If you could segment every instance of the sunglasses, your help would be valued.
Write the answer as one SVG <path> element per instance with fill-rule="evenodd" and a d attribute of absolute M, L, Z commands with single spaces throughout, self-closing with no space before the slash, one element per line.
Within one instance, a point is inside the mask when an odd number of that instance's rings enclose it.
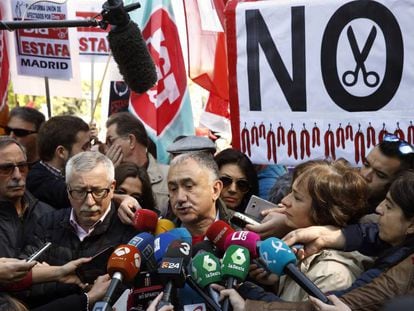
<path fill-rule="evenodd" d="M 27 130 L 25 129 L 11 128 L 7 126 L 6 128 L 5 126 L 5 132 L 8 136 L 9 135 L 13 132 L 16 137 L 24 137 L 32 134 L 37 133 L 37 131 Z"/>
<path fill-rule="evenodd" d="M 22 163 L 13 164 L 15 163 L 0 164 L 0 175 L 3 176 L 10 176 L 14 171 L 16 167 L 18 168 L 21 174 L 27 174 L 29 169 L 29 164 L 26 162 L 20 162 Z"/>
<path fill-rule="evenodd" d="M 219 178 L 222 182 L 224 188 L 229 187 L 233 182 L 235 183 L 237 188 L 242 192 L 248 192 L 250 189 L 250 185 L 248 181 L 244 179 L 238 179 L 236 180 L 230 177 L 224 176 L 223 176 Z"/>
<path fill-rule="evenodd" d="M 383 141 L 390 142 L 398 142 L 399 144 L 398 149 L 402 156 L 403 155 L 414 154 L 414 147 L 405 141 L 401 139 L 397 136 L 393 134 L 389 134 L 389 133 L 384 135 Z"/>

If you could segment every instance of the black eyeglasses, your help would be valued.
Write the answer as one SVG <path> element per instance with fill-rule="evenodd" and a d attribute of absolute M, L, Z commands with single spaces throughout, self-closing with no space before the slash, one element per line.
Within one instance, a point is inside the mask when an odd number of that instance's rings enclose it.
<path fill-rule="evenodd" d="M 108 196 L 110 189 L 108 188 L 96 188 L 88 190 L 86 189 L 70 189 L 68 186 L 68 192 L 72 199 L 79 201 L 84 201 L 89 193 L 90 194 L 91 194 L 94 200 L 98 202 L 102 200 Z"/>
<path fill-rule="evenodd" d="M 14 171 L 16 167 L 18 168 L 21 174 L 27 174 L 29 169 L 29 164 L 26 162 L 20 162 L 22 163 L 13 164 L 15 163 L 0 164 L 0 175 L 3 176 L 10 176 Z"/>
<path fill-rule="evenodd" d="M 5 128 L 5 132 L 8 136 L 9 135 L 13 132 L 16 137 L 24 137 L 32 134 L 37 133 L 37 131 L 22 129 L 17 128 L 13 128 L 6 126 Z"/>
<path fill-rule="evenodd" d="M 399 144 L 398 148 L 399 152 L 403 155 L 414 154 L 414 147 L 407 142 L 401 139 L 397 136 L 393 134 L 389 134 L 389 133 L 384 135 L 383 141 L 390 142 L 398 142 Z"/>
<path fill-rule="evenodd" d="M 232 179 L 231 177 L 225 176 L 223 176 L 219 178 L 222 182 L 223 183 L 223 187 L 228 187 L 234 182 L 239 190 L 242 192 L 248 192 L 250 189 L 250 185 L 248 181 L 244 179 Z"/>
<path fill-rule="evenodd" d="M 115 190 L 115 193 L 118 194 L 124 195 L 128 195 L 136 199 L 140 205 L 140 206 L 144 208 L 144 200 L 141 194 L 137 193 L 127 194 L 125 191 L 121 190 Z"/>

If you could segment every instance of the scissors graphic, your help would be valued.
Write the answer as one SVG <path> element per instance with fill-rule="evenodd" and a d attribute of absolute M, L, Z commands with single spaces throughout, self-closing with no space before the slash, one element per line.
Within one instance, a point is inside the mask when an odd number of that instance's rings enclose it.
<path fill-rule="evenodd" d="M 367 72 L 365 65 L 365 62 L 371 49 L 377 35 L 377 31 L 375 26 L 372 27 L 362 51 L 359 50 L 355 35 L 352 26 L 348 26 L 347 35 L 352 51 L 354 58 L 356 62 L 356 66 L 354 71 L 349 70 L 344 72 L 342 79 L 343 84 L 347 86 L 353 86 L 357 83 L 358 79 L 359 70 L 362 70 L 363 80 L 366 86 L 371 87 L 375 87 L 379 84 L 380 80 L 379 76 L 376 72 L 372 71 Z"/>

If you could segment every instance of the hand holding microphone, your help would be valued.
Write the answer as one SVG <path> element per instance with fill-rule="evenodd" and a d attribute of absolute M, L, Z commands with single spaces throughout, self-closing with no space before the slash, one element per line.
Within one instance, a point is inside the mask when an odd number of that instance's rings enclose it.
<path fill-rule="evenodd" d="M 96 303 L 93 310 L 96 311 L 112 310 L 111 304 L 115 294 L 116 290 L 120 284 L 124 281 L 127 283 L 131 283 L 139 271 L 141 263 L 141 256 L 137 248 L 131 245 L 119 245 L 114 251 L 108 261 L 107 269 L 108 273 L 112 276 L 112 279 L 108 289 L 102 301 Z"/>
<path fill-rule="evenodd" d="M 329 299 L 324 294 L 312 281 L 297 268 L 296 264 L 296 258 L 293 252 L 282 240 L 275 238 L 268 238 L 260 244 L 259 251 L 260 255 L 264 260 L 271 271 L 279 276 L 286 274 L 290 277 L 303 289 L 310 295 L 319 299 L 325 303 L 330 303 Z"/>

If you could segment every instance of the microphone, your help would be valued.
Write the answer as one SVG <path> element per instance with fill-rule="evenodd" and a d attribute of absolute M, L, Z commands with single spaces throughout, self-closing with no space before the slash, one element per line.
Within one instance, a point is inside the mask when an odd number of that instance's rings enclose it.
<path fill-rule="evenodd" d="M 158 273 L 160 276 L 166 283 L 164 290 L 163 295 L 160 301 L 157 306 L 157 310 L 171 303 L 171 294 L 174 287 L 182 288 L 185 284 L 185 267 L 189 262 L 191 258 L 191 245 L 183 240 L 175 240 L 170 243 L 163 259 L 162 260 L 158 269 Z"/>
<path fill-rule="evenodd" d="M 128 244 L 134 246 L 138 249 L 144 260 L 147 270 L 152 272 L 153 271 L 157 270 L 157 263 L 154 256 L 154 236 L 148 233 L 144 232 L 138 234 L 129 241 Z"/>
<path fill-rule="evenodd" d="M 226 237 L 236 231 L 229 225 L 229 224 L 221 220 L 219 220 L 211 224 L 206 233 L 207 238 L 211 241 L 216 245 L 218 249 L 224 252 L 226 248 L 225 249 L 225 245 Z"/>
<path fill-rule="evenodd" d="M 177 239 L 181 239 L 185 241 L 190 244 L 192 244 L 192 237 L 190 233 L 186 228 L 180 227 L 181 228 L 176 228 L 169 231 L 169 233 L 174 235 Z"/>
<path fill-rule="evenodd" d="M 296 257 L 293 252 L 282 240 L 273 237 L 262 241 L 259 247 L 259 251 L 260 255 L 264 260 L 267 265 L 272 272 L 280 276 L 286 273 L 290 277 L 303 289 L 310 295 L 319 299 L 325 303 L 331 304 L 327 297 L 324 294 L 312 281 L 297 268 L 296 263 Z"/>
<path fill-rule="evenodd" d="M 211 298 L 213 298 L 215 303 L 219 304 L 218 300 L 219 296 L 217 292 L 210 287 L 209 285 L 213 283 L 219 283 L 222 279 L 221 269 L 221 265 L 220 261 L 216 256 L 209 252 L 201 252 L 193 257 L 191 267 L 191 276 L 194 281 L 203 289 L 207 289 L 209 294 Z"/>
<path fill-rule="evenodd" d="M 130 245 L 119 245 L 114 251 L 111 255 L 108 261 L 107 268 L 108 273 L 112 275 L 112 279 L 103 299 L 95 304 L 93 311 L 101 311 L 112 310 L 111 302 L 119 285 L 124 281 L 128 283 L 132 282 L 139 270 L 141 262 L 141 257 L 138 250 L 134 246 Z"/>
<path fill-rule="evenodd" d="M 167 219 L 159 219 L 157 223 L 156 228 L 154 234 L 157 235 L 171 230 L 175 228 L 175 224 L 171 221 Z"/>
<path fill-rule="evenodd" d="M 250 254 L 248 249 L 242 246 L 230 245 L 226 251 L 223 258 L 222 267 L 222 275 L 224 279 L 227 279 L 226 284 L 227 289 L 233 288 L 234 282 L 236 280 L 241 281 L 245 279 L 249 271 L 250 259 Z M 224 300 L 222 310 L 227 311 L 229 307 L 229 302 L 228 298 Z"/>
<path fill-rule="evenodd" d="M 111 51 L 115 61 L 118 65 L 119 70 L 129 88 L 137 93 L 142 93 L 148 90 L 157 82 L 157 75 L 155 65 L 147 48 L 146 43 L 136 23 L 132 22 L 123 5 L 123 0 L 108 0 L 103 6 L 105 13 L 103 17 L 105 21 L 112 25 L 111 31 L 109 32 L 107 37 Z"/>
<path fill-rule="evenodd" d="M 134 217 L 134 227 L 137 231 L 146 232 L 151 232 L 151 233 L 155 232 L 158 220 L 158 217 L 157 213 L 151 210 L 145 209 L 139 209 L 135 212 Z"/>
<path fill-rule="evenodd" d="M 236 231 L 227 236 L 224 244 L 226 249 L 231 245 L 237 245 L 242 246 L 248 249 L 252 258 L 257 258 L 259 254 L 257 248 L 258 244 L 260 244 L 261 240 L 259 235 L 257 233 L 248 231 Z"/>
<path fill-rule="evenodd" d="M 172 241 L 176 240 L 176 237 L 168 232 L 165 232 L 155 237 L 154 244 L 154 256 L 157 263 L 159 264 L 164 256 L 166 252 L 168 247 Z"/>

